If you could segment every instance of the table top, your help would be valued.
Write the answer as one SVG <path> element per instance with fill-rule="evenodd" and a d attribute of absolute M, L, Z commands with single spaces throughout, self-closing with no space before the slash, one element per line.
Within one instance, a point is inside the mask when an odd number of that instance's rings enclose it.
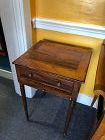
<path fill-rule="evenodd" d="M 67 44 L 56 42 L 48 40 L 41 40 L 30 48 L 30 49 L 26 50 L 28 51 L 14 61 L 14 64 L 31 68 L 32 69 L 40 70 L 49 73 L 49 72 L 64 77 L 72 79 L 79 80 L 79 81 L 84 83 L 87 72 L 90 60 L 92 53 L 92 49 L 90 48 L 78 46 Z"/>

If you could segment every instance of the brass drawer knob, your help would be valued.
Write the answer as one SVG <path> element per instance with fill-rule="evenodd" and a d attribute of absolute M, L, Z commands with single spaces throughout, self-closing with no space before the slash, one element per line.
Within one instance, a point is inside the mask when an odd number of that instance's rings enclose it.
<path fill-rule="evenodd" d="M 57 85 L 59 88 L 61 86 L 61 82 L 58 82 Z"/>
<path fill-rule="evenodd" d="M 31 72 L 30 74 L 29 72 L 28 77 L 30 77 L 31 79 L 32 75 Z"/>
<path fill-rule="evenodd" d="M 43 89 L 42 92 L 45 92 L 45 89 Z"/>

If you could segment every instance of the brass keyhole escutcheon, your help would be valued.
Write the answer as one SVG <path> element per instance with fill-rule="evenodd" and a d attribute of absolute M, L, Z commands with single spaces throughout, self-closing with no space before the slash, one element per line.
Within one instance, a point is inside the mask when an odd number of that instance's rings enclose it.
<path fill-rule="evenodd" d="M 58 82 L 57 85 L 59 88 L 61 86 L 61 82 Z"/>

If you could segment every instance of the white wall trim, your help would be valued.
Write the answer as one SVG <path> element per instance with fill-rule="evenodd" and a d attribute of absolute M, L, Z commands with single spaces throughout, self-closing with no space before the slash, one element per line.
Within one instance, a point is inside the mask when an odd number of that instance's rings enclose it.
<path fill-rule="evenodd" d="M 105 26 L 100 26 L 88 24 L 82 24 L 73 22 L 63 21 L 54 20 L 50 19 L 40 18 L 34 18 L 33 20 L 32 18 L 33 28 L 35 28 L 44 29 L 54 31 L 65 33 L 72 34 L 74 34 L 86 36 L 93 37 L 101 39 L 105 39 Z"/>
<path fill-rule="evenodd" d="M 31 47 L 31 41 L 32 43 L 31 36 L 31 23 L 30 8 L 30 1 L 28 0 L 0 0 L 0 15 L 3 27 L 5 38 L 7 46 L 8 54 L 10 62 L 12 73 L 14 83 L 15 87 L 16 93 L 20 94 L 20 89 L 16 74 L 15 67 L 12 63 L 15 59 L 25 52 L 30 45 Z M 30 98 L 34 95 L 33 89 L 30 87 L 26 87 L 26 96 Z"/>
<path fill-rule="evenodd" d="M 12 74 L 13 73 L 2 69 L 0 69 L 0 77 L 4 77 L 5 78 L 13 80 L 11 79 L 13 79 Z"/>
<path fill-rule="evenodd" d="M 93 98 L 93 97 L 87 95 L 82 93 L 79 93 L 77 100 L 77 102 L 82 104 L 85 105 L 90 106 L 92 102 Z M 97 108 L 97 101 L 96 101 L 93 107 L 96 108 Z"/>

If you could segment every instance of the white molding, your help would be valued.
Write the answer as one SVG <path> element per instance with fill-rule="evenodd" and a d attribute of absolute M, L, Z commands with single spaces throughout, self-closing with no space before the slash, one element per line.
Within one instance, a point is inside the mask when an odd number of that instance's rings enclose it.
<path fill-rule="evenodd" d="M 12 74 L 13 73 L 2 69 L 0 69 L 0 77 L 4 77 L 5 78 L 13 80 L 11 79 L 13 79 Z"/>
<path fill-rule="evenodd" d="M 31 12 L 30 5 L 30 0 L 24 0 L 26 1 L 23 0 L 23 9 L 24 11 L 23 10 L 24 16 L 24 21 L 25 21 L 23 25 L 23 28 L 25 28 L 26 34 L 26 38 L 27 48 L 31 47 L 32 45 L 32 30 L 31 23 L 31 19 L 30 10 Z M 20 3 L 20 7 L 22 6 Z M 24 25 L 25 25 L 25 26 L 24 27 Z M 22 9 L 22 8 L 21 8 L 21 9 Z"/>
<path fill-rule="evenodd" d="M 28 46 L 31 46 L 31 41 L 32 43 L 31 36 L 31 20 L 30 11 L 29 6 L 30 8 L 30 4 L 29 0 L 26 1 L 22 0 L 0 0 L 0 15 L 3 26 L 4 33 L 7 46 L 8 54 L 10 62 L 13 78 L 14 83 L 16 92 L 17 93 L 19 94 L 20 93 L 20 89 L 16 74 L 15 67 L 12 63 L 13 61 L 27 50 Z M 26 96 L 31 98 L 35 93 L 34 93 L 32 88 L 30 87 L 26 87 Z M 28 19 L 30 20 L 27 20 Z"/>
<path fill-rule="evenodd" d="M 63 21 L 54 20 L 50 19 L 40 18 L 34 18 L 33 20 L 32 18 L 33 28 L 35 28 L 44 29 L 54 31 L 65 33 L 72 34 L 74 34 L 86 36 L 93 37 L 101 39 L 105 39 L 105 26 L 100 26 L 88 24 L 82 24 L 73 22 Z"/>
<path fill-rule="evenodd" d="M 93 98 L 93 97 L 87 95 L 82 93 L 83 94 L 79 93 L 77 100 L 77 102 L 82 104 L 85 105 L 90 106 L 92 102 Z M 97 101 L 96 101 L 93 107 L 96 108 L 97 108 Z"/>

